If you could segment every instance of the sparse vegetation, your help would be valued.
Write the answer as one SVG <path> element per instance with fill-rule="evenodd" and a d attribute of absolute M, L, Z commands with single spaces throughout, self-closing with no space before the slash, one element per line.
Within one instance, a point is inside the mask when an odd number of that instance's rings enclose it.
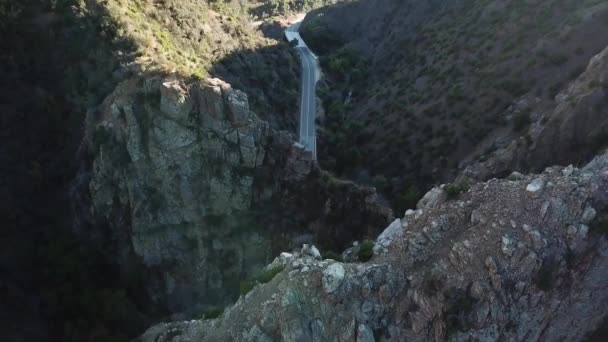
<path fill-rule="evenodd" d="M 223 314 L 224 310 L 223 308 L 214 308 L 206 311 L 201 315 L 201 319 L 214 319 L 218 318 Z"/>
<path fill-rule="evenodd" d="M 272 279 L 284 269 L 283 266 L 277 266 L 270 269 L 262 271 L 256 275 L 255 280 L 262 284 L 269 283 Z"/>
<path fill-rule="evenodd" d="M 365 240 L 359 245 L 358 258 L 360 261 L 364 262 L 368 261 L 372 258 L 374 253 L 373 252 L 374 242 L 370 240 Z"/>
<path fill-rule="evenodd" d="M 509 2 L 489 15 L 490 0 L 465 2 L 453 13 L 453 5 L 437 6 L 428 11 L 421 9 L 424 21 L 409 20 L 361 31 L 355 23 L 339 19 L 360 17 L 370 21 L 407 17 L 406 6 L 396 3 L 376 12 L 362 14 L 357 6 L 337 6 L 335 10 L 321 10 L 318 16 L 309 17 L 302 27 L 304 39 L 321 58 L 326 75 L 327 87 L 320 93 L 327 116 L 320 124 L 323 128 L 319 142 L 320 164 L 340 176 L 354 178 L 370 174 L 376 179 L 361 178 L 377 187 L 394 205 L 394 210 L 401 211 L 416 202 L 417 198 L 404 195 L 412 183 L 422 190 L 452 174 L 460 159 L 489 135 L 505 126 L 505 111 L 518 99 L 533 92 L 547 101 L 553 101 L 556 94 L 587 65 L 588 59 L 582 57 L 596 54 L 608 44 L 608 39 L 587 40 L 584 31 L 601 24 L 600 14 L 594 21 L 581 22 L 578 13 L 596 6 L 599 0 L 565 1 L 550 0 L 541 3 Z M 364 82 L 355 82 L 351 76 L 358 72 L 357 63 L 350 60 L 351 53 L 374 69 L 364 70 Z M 522 133 L 530 123 L 529 112 L 514 117 L 514 133 Z M 570 26 L 566 37 L 562 34 L 564 21 Z M 379 175 L 388 181 L 378 186 Z M 362 122 L 363 126 L 354 126 L 351 122 Z"/>
<path fill-rule="evenodd" d="M 339 262 L 343 262 L 343 258 L 342 255 L 336 252 L 332 251 L 327 251 L 329 252 L 324 253 L 323 257 L 325 258 L 323 259 L 331 259 Z"/>
<path fill-rule="evenodd" d="M 278 274 L 285 268 L 282 266 L 276 266 L 272 268 L 262 270 L 255 275 L 252 279 L 248 280 L 244 280 L 240 282 L 240 291 L 241 295 L 245 295 L 251 291 L 257 284 L 265 284 L 271 281 Z"/>
<path fill-rule="evenodd" d="M 471 185 L 467 182 L 462 182 L 449 184 L 445 186 L 445 191 L 449 199 L 452 199 L 469 190 Z"/>
<path fill-rule="evenodd" d="M 251 291 L 255 286 L 256 285 L 255 281 L 247 280 L 240 282 L 240 293 L 241 295 L 245 295 Z"/>

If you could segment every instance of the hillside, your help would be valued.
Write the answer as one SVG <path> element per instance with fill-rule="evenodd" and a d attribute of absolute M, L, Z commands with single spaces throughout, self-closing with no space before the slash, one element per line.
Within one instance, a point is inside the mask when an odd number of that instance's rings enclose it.
<path fill-rule="evenodd" d="M 533 113 L 553 104 L 556 96 L 583 72 L 590 59 L 608 45 L 608 38 L 596 33 L 605 30 L 608 20 L 608 9 L 603 1 L 456 1 L 447 3 L 434 1 L 381 1 L 368 0 L 327 7 L 310 13 L 303 25 L 303 35 L 313 50 L 320 54 L 326 75 L 326 87 L 320 91 L 326 113 L 322 123 L 323 131 L 319 137 L 321 164 L 341 174 L 374 184 L 392 198 L 399 209 L 410 207 L 429 184 L 448 181 L 456 175 L 463 162 L 487 158 L 498 146 L 525 134 Z"/>

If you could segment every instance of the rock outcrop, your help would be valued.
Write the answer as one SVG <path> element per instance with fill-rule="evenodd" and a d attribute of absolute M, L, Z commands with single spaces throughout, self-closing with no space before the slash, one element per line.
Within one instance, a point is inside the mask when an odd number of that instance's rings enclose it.
<path fill-rule="evenodd" d="M 331 260 L 319 260 L 301 251 L 275 260 L 285 267 L 269 284 L 258 285 L 218 319 L 160 324 L 149 329 L 139 341 L 440 341 L 448 339 L 454 341 L 484 340 L 532 341 L 581 340 L 601 322 L 605 315 L 608 302 L 608 242 L 605 233 L 608 198 L 608 152 L 580 169 L 573 167 L 552 167 L 537 175 L 521 176 L 516 180 L 493 180 L 473 185 L 469 191 L 435 206 L 410 212 L 401 220 L 390 225 L 389 230 L 402 229 L 400 235 L 393 232 L 384 234 L 383 249 L 368 263 L 342 263 Z"/>
<path fill-rule="evenodd" d="M 608 144 L 608 47 L 591 59 L 587 68 L 577 79 L 556 96 L 555 103 L 551 108 L 538 110 L 533 116 L 537 120 L 530 127 L 526 134 L 494 152 L 488 160 L 471 165 L 463 172 L 467 176 L 481 180 L 503 176 L 514 170 L 527 171 L 538 171 L 550 165 L 559 164 L 565 165 L 588 161 L 602 148 Z"/>
<path fill-rule="evenodd" d="M 320 172 L 308 153 L 293 141 L 289 133 L 276 131 L 250 111 L 247 95 L 218 79 L 200 82 L 154 77 L 126 81 L 106 100 L 91 122 L 88 140 L 94 156 L 92 180 L 90 186 L 94 217 L 108 224 L 112 232 L 108 251 L 124 265 L 132 264 L 133 256 L 147 268 L 146 290 L 173 312 L 196 313 L 211 307 L 221 307 L 237 297 L 240 281 L 264 266 L 280 251 L 305 242 L 314 242 L 322 238 L 338 240 L 346 236 L 355 239 L 374 234 L 378 223 L 386 223 L 392 218 L 390 210 L 378 204 L 374 189 L 358 187 L 350 183 L 336 181 Z M 345 216 L 348 211 L 353 220 L 339 222 L 336 218 Z M 302 203 L 316 203 L 301 209 Z"/>

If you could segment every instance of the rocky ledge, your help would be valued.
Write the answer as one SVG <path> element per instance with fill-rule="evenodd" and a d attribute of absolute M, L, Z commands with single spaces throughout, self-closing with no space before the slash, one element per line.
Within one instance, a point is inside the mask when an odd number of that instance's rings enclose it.
<path fill-rule="evenodd" d="M 443 188 L 434 189 L 419 206 L 391 224 L 381 236 L 374 250 L 375 256 L 367 263 L 343 263 L 332 260 L 322 260 L 314 248 L 307 246 L 295 253 L 283 253 L 268 268 L 284 268 L 268 283 L 258 285 L 216 319 L 158 324 L 138 339 L 143 342 L 185 341 L 442 341 L 447 339 L 454 341 L 534 341 L 581 340 L 604 319 L 608 302 L 608 242 L 606 238 L 606 210 L 608 203 L 608 154 L 603 154 L 584 167 L 550 167 L 540 174 L 528 175 L 515 174 L 507 179 L 495 179 L 473 185 L 467 192 L 448 196 Z"/>

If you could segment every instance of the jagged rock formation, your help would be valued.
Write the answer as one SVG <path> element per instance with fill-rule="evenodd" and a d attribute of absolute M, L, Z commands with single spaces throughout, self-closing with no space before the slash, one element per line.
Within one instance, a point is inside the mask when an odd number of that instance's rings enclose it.
<path fill-rule="evenodd" d="M 477 184 L 457 199 L 444 198 L 415 211 L 409 211 L 404 218 L 392 224 L 389 230 L 395 230 L 395 223 L 399 223 L 400 234 L 384 234 L 383 249 L 368 263 L 358 264 L 321 260 L 306 248 L 294 254 L 283 254 L 273 264 L 283 264 L 285 269 L 268 284 L 257 286 L 218 319 L 161 324 L 151 328 L 139 341 L 443 341 L 494 340 L 527 341 L 581 340 L 603 320 L 608 302 L 608 242 L 605 233 L 608 198 L 608 154 L 604 154 L 581 169 L 572 166 L 547 168 L 542 174 L 515 177 L 511 180 L 493 180 Z"/>
<path fill-rule="evenodd" d="M 104 103 L 92 122 L 88 140 L 95 156 L 90 187 L 95 217 L 108 222 L 116 241 L 113 252 L 124 266 L 134 256 L 150 269 L 147 290 L 173 312 L 198 312 L 211 306 L 223 306 L 237 296 L 240 281 L 265 265 L 281 250 L 297 244 L 323 239 L 328 241 L 376 235 L 378 224 L 391 220 L 391 211 L 377 203 L 373 189 L 358 187 L 350 183 L 335 181 L 318 170 L 307 153 L 285 132 L 274 131 L 250 110 L 246 94 L 217 79 L 190 83 L 174 79 L 154 77 L 124 82 Z M 340 222 L 335 219 L 345 217 L 347 210 L 353 219 Z M 301 209 L 307 201 L 314 202 Z"/>
<path fill-rule="evenodd" d="M 540 170 L 544 167 L 555 163 L 564 164 L 585 162 L 590 159 L 608 140 L 608 53 L 608 47 L 591 59 L 585 71 L 573 82 L 556 96 L 555 104 L 547 108 L 534 108 L 532 104 L 534 100 L 522 101 L 525 108 L 518 108 L 514 110 L 530 110 L 531 106 L 534 110 L 533 114 L 534 122 L 529 129 L 527 134 L 501 147 L 486 161 L 471 165 L 463 172 L 467 176 L 481 180 L 508 174 L 513 170 L 525 171 L 530 170 Z M 502 140 L 498 136 L 497 141 Z"/>

